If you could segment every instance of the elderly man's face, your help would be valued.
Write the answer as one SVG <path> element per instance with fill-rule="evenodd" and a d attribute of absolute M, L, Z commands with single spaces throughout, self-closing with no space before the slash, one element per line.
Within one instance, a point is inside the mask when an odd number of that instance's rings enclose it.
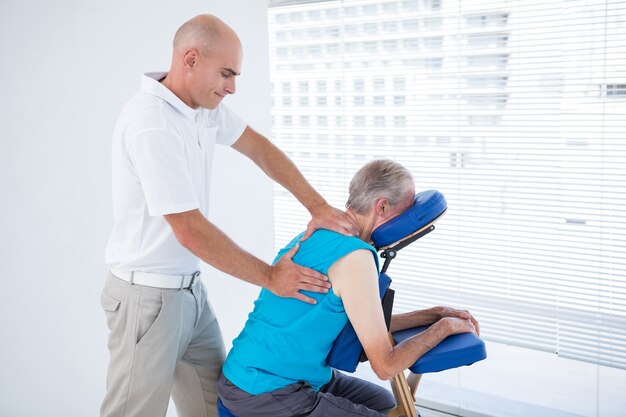
<path fill-rule="evenodd" d="M 396 217 L 411 207 L 414 201 L 415 193 L 415 188 L 412 183 L 405 191 L 400 201 L 393 206 L 387 206 L 387 209 L 382 213 L 375 209 L 373 210 L 371 215 L 374 216 L 373 221 L 373 225 L 372 230 Z"/>

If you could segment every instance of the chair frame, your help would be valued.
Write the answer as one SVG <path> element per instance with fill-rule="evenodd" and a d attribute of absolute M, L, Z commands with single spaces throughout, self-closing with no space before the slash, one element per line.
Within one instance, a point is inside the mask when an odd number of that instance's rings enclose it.
<path fill-rule="evenodd" d="M 422 377 L 422 374 L 415 374 L 410 371 L 408 378 L 403 371 L 390 380 L 392 391 L 396 401 L 396 407 L 391 410 L 386 414 L 390 417 L 419 417 L 415 404 L 415 398 L 417 389 Z M 447 208 L 428 224 L 410 235 L 391 244 L 377 249 L 382 251 L 380 255 L 385 261 L 381 270 L 381 274 L 386 272 L 391 262 L 396 256 L 398 251 L 436 229 L 434 223 L 446 212 Z M 383 300 L 383 304 L 391 304 L 388 311 L 384 312 L 391 318 L 391 310 L 393 303 L 394 290 L 389 288 L 385 297 L 390 294 L 391 301 Z M 392 333 L 387 333 L 393 347 L 395 343 Z"/>

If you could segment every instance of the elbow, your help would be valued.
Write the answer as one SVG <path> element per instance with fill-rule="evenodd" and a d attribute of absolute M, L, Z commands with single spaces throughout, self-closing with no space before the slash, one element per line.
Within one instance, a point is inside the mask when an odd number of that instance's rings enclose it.
<path fill-rule="evenodd" d="M 381 369 L 375 369 L 374 367 L 374 371 L 377 376 L 380 380 L 387 381 L 393 378 L 394 375 L 392 375 L 386 371 Z"/>
<path fill-rule="evenodd" d="M 380 380 L 386 381 L 392 379 L 398 372 L 393 369 L 392 362 L 391 353 L 386 357 L 381 359 L 375 360 L 370 360 L 370 362 L 372 369 Z"/>
<path fill-rule="evenodd" d="M 177 240 L 181 245 L 187 249 L 192 252 L 195 245 L 194 235 L 191 231 L 184 229 L 175 230 L 175 236 Z"/>
<path fill-rule="evenodd" d="M 164 215 L 166 221 L 170 226 L 176 239 L 180 245 L 195 254 L 200 245 L 202 238 L 203 223 L 207 223 L 206 219 L 197 209 L 187 212 Z"/>
<path fill-rule="evenodd" d="M 380 380 L 387 381 L 393 378 L 395 375 L 390 372 L 389 371 L 389 370 L 384 367 L 380 366 L 374 366 L 374 364 L 372 364 L 372 368 L 375 373 Z"/>

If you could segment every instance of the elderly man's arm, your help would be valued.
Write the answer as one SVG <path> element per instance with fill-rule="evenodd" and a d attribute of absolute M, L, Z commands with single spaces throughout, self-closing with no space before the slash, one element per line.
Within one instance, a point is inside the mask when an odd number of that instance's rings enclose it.
<path fill-rule="evenodd" d="M 335 294 L 342 298 L 345 310 L 366 353 L 372 368 L 379 378 L 386 380 L 391 378 L 411 366 L 418 359 L 448 336 L 455 333 L 476 332 L 471 321 L 455 317 L 446 317 L 436 321 L 429 329 L 404 341 L 396 346 L 391 345 L 384 320 L 378 289 L 378 275 L 372 254 L 369 250 L 358 250 L 347 255 L 332 265 L 328 272 Z"/>
<path fill-rule="evenodd" d="M 410 328 L 429 325 L 447 317 L 458 318 L 465 320 L 470 320 L 476 329 L 476 334 L 479 335 L 480 331 L 479 323 L 469 311 L 440 306 L 436 306 L 429 309 L 410 312 L 401 314 L 393 315 L 391 319 L 390 330 L 393 332 Z"/>
<path fill-rule="evenodd" d="M 165 215 L 166 220 L 172 228 L 178 241 L 187 249 L 205 262 L 224 272 L 257 285 L 264 287 L 279 296 L 295 298 L 313 304 L 315 300 L 302 294 L 299 290 L 304 290 L 316 292 L 327 292 L 330 286 L 325 276 L 314 270 L 295 264 L 291 259 L 298 250 L 298 245 L 280 259 L 273 267 L 269 265 L 247 252 L 237 245 L 226 235 L 208 220 L 197 209 L 185 212 Z"/>
<path fill-rule="evenodd" d="M 266 138 L 248 126 L 242 135 L 232 147 L 249 158 L 257 165 L 271 178 L 283 186 L 295 196 L 311 214 L 312 218 L 307 227 L 303 240 L 309 237 L 316 229 L 323 228 L 329 229 L 345 235 L 355 235 L 356 227 L 345 213 L 329 205 L 323 197 L 311 186 L 291 160 L 277 147 Z"/>

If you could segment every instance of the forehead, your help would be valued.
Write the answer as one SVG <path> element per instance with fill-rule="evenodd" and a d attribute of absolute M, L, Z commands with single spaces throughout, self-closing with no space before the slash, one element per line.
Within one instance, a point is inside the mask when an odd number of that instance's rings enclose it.
<path fill-rule="evenodd" d="M 413 204 L 415 195 L 415 188 L 413 184 L 411 184 L 406 190 L 401 201 L 402 210 L 406 209 L 407 208 Z"/>
<path fill-rule="evenodd" d="M 215 45 L 213 47 L 209 53 L 209 57 L 215 64 L 221 68 L 233 69 L 238 74 L 241 70 L 241 65 L 242 55 L 241 46 L 238 41 L 236 42 L 231 40 L 229 41 L 225 41 L 219 42 Z"/>
<path fill-rule="evenodd" d="M 415 185 L 413 181 L 411 180 L 409 181 L 407 181 L 403 197 L 413 199 L 413 197 L 415 193 Z"/>

